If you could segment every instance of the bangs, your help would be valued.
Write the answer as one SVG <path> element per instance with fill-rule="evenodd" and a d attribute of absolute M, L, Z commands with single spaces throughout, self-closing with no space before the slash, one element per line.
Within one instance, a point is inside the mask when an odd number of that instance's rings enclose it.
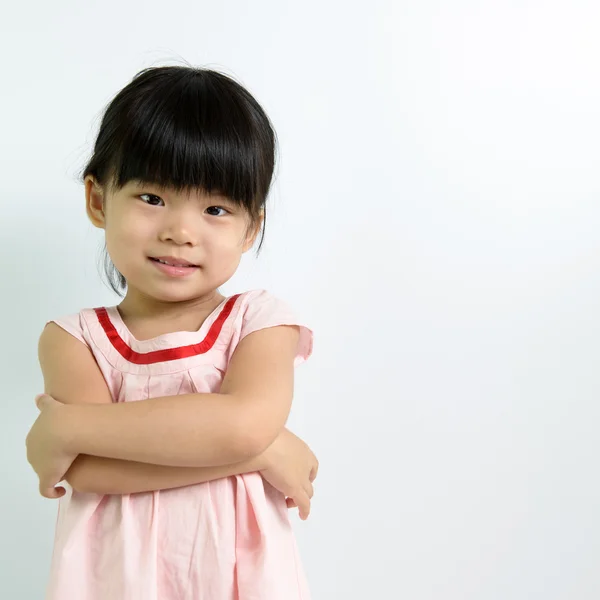
<path fill-rule="evenodd" d="M 269 190 L 274 164 L 275 135 L 265 113 L 248 92 L 232 80 L 215 72 L 209 77 L 201 71 L 171 67 L 168 72 L 157 69 L 143 71 L 115 97 L 105 114 L 96 145 L 96 154 L 111 157 L 105 163 L 105 179 L 113 189 L 119 189 L 131 181 L 147 183 L 184 192 L 200 189 L 210 194 L 221 194 L 253 213 L 264 203 Z"/>

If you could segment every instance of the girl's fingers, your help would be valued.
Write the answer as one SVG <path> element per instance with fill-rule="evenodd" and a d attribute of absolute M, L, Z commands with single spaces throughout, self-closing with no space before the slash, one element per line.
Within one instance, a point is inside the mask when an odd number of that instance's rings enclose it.
<path fill-rule="evenodd" d="M 305 483 L 304 488 L 305 491 L 309 499 L 313 499 L 312 498 L 314 494 L 314 489 L 312 483 L 309 481 Z"/>
<path fill-rule="evenodd" d="M 35 397 L 35 401 L 36 405 L 41 412 L 44 409 L 53 405 L 59 404 L 63 404 L 50 395 L 45 393 L 41 393 Z"/>
<path fill-rule="evenodd" d="M 41 410 L 50 402 L 51 398 L 51 397 L 44 393 L 43 393 L 36 395 L 35 400 L 36 406 L 37 406 L 39 410 Z"/>
<path fill-rule="evenodd" d="M 293 508 L 297 506 L 293 498 L 286 498 L 286 504 L 288 508 Z"/>
<path fill-rule="evenodd" d="M 309 477 L 310 481 L 312 482 L 316 479 L 318 472 L 318 468 L 319 466 L 318 462 L 315 457 L 315 463 L 311 469 Z"/>
<path fill-rule="evenodd" d="M 306 520 L 310 513 L 310 500 L 305 490 L 301 489 L 297 494 L 294 499 L 299 509 L 299 515 L 302 520 Z"/>
<path fill-rule="evenodd" d="M 49 487 L 45 484 L 40 483 L 39 489 L 42 496 L 51 499 L 56 499 L 62 497 L 66 492 L 65 488 L 61 487 L 62 486 L 57 487 L 51 486 Z"/>

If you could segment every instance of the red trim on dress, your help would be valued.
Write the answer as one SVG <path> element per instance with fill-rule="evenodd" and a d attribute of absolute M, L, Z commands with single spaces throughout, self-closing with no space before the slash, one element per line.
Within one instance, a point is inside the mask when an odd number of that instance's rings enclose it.
<path fill-rule="evenodd" d="M 237 299 L 242 294 L 238 294 L 231 297 L 222 309 L 218 317 L 211 326 L 206 336 L 202 342 L 185 346 L 143 353 L 139 353 L 130 348 L 128 344 L 123 340 L 110 320 L 106 308 L 94 308 L 96 315 L 108 338 L 116 350 L 128 361 L 135 364 L 150 364 L 175 360 L 189 357 L 208 352 L 216 341 L 227 318 L 231 312 Z"/>

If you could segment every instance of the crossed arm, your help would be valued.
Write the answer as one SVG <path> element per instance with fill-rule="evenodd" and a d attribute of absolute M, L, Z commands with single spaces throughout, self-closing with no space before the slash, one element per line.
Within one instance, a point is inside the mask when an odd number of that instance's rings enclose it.
<path fill-rule="evenodd" d="M 64 478 L 78 491 L 106 494 L 123 494 L 178 487 L 248 472 L 258 471 L 265 467 L 264 452 L 280 433 L 289 414 L 293 393 L 293 361 L 299 338 L 298 328 L 290 326 L 281 326 L 258 330 L 241 340 L 233 355 L 219 393 L 178 395 L 128 403 L 114 403 L 102 374 L 89 348 L 54 323 L 48 323 L 40 337 L 38 355 L 44 378 L 45 392 L 66 405 L 62 410 L 59 435 L 70 452 L 78 455 Z"/>

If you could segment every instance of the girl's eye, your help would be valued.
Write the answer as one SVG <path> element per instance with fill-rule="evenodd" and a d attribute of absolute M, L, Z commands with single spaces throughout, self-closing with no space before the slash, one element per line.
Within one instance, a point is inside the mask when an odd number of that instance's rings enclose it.
<path fill-rule="evenodd" d="M 159 202 L 163 201 L 161 198 L 153 194 L 145 193 L 138 196 L 140 198 L 147 204 L 151 206 L 156 206 L 156 204 L 151 204 L 147 202 L 145 198 L 150 199 L 150 201 L 154 200 L 158 200 Z M 224 211 L 225 214 L 228 214 L 230 212 L 226 209 L 218 206 L 211 206 L 206 210 L 211 210 Z M 210 216 L 222 216 L 224 215 L 212 214 Z"/>
<path fill-rule="evenodd" d="M 150 198 L 156 199 L 160 201 L 162 201 L 162 199 L 161 198 L 157 196 L 152 194 L 144 193 L 145 194 L 141 194 L 139 197 L 143 199 L 144 196 Z M 149 204 L 152 206 L 157 206 L 154 204 Z"/>
<path fill-rule="evenodd" d="M 226 213 L 230 212 L 221 207 L 217 206 L 212 206 L 207 209 L 208 210 L 214 209 L 219 210 L 221 210 L 225 212 Z M 217 215 L 210 215 L 213 216 L 219 216 Z"/>

